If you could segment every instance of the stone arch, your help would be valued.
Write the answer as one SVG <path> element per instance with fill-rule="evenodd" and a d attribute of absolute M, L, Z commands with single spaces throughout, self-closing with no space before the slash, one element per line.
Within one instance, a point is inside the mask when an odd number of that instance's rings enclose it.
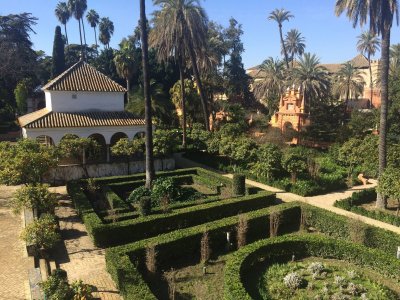
<path fill-rule="evenodd" d="M 287 121 L 283 124 L 282 131 L 282 133 L 285 140 L 288 141 L 292 141 L 293 139 L 297 134 L 296 130 L 291 122 Z"/>
<path fill-rule="evenodd" d="M 81 164 L 83 160 L 83 154 L 82 157 L 62 157 L 59 164 L 63 165 L 64 164 L 68 165 L 69 164 Z M 60 138 L 59 144 L 67 137 L 75 138 L 79 138 L 79 136 L 75 134 L 66 133 L 61 139 Z"/>
<path fill-rule="evenodd" d="M 124 138 L 128 139 L 128 135 L 122 132 L 118 132 L 114 134 L 113 134 L 110 140 L 110 146 L 109 144 L 110 150 L 110 157 L 112 161 L 122 161 L 123 159 L 123 158 L 116 156 L 111 153 L 111 147 L 113 147 L 120 139 Z"/>
<path fill-rule="evenodd" d="M 92 140 L 96 141 L 99 146 L 99 148 L 94 151 L 87 151 L 86 155 L 88 163 L 89 162 L 93 162 L 91 163 L 98 162 L 103 162 L 107 160 L 107 148 L 106 141 L 103 135 L 98 133 L 94 133 L 96 134 L 91 134 L 88 138 L 92 139 Z"/>
<path fill-rule="evenodd" d="M 134 139 L 139 138 L 144 138 L 145 136 L 145 132 L 143 131 L 139 132 L 137 132 L 134 137 Z"/>
<path fill-rule="evenodd" d="M 47 146 L 54 146 L 55 144 L 53 138 L 47 135 L 39 135 L 41 136 L 37 136 L 36 139 L 38 142 Z"/>

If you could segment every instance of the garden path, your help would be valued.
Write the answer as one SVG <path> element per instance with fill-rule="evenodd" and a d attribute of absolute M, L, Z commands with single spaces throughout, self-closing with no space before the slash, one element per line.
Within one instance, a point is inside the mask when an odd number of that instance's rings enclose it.
<path fill-rule="evenodd" d="M 252 180 L 246 179 L 246 183 L 260 188 L 264 190 L 273 192 L 277 194 L 277 199 L 278 199 L 284 202 L 290 202 L 297 201 L 302 202 L 345 216 L 358 220 L 370 225 L 378 227 L 400 234 L 400 227 L 395 226 L 387 223 L 363 216 L 338 208 L 333 206 L 336 200 L 341 200 L 350 197 L 355 191 L 375 187 L 377 183 L 375 180 L 370 180 L 371 183 L 365 186 L 357 186 L 347 190 L 330 193 L 323 195 L 304 197 L 275 188 Z M 180 167 L 201 167 L 220 173 L 222 173 L 211 168 L 185 158 L 179 153 L 173 156 L 176 161 L 176 165 Z M 232 178 L 232 173 L 223 175 Z"/>
<path fill-rule="evenodd" d="M 109 274 L 106 270 L 105 257 L 105 250 L 100 248 L 95 247 L 84 225 L 73 207 L 72 203 L 67 194 L 65 186 L 60 187 L 50 188 L 51 191 L 59 195 L 60 199 L 59 201 L 60 205 L 56 209 L 56 214 L 59 218 L 61 233 L 63 240 L 63 244 L 55 250 L 56 261 L 59 263 L 60 268 L 67 271 L 69 282 L 80 279 L 85 283 L 94 287 L 95 291 L 93 296 L 106 300 L 120 300 L 121 298 L 115 285 Z"/>
<path fill-rule="evenodd" d="M 0 185 L 0 299 L 9 300 L 20 300 L 27 299 L 29 293 L 28 272 L 29 268 L 33 266 L 33 262 L 27 255 L 23 242 L 19 239 L 19 235 L 22 228 L 22 217 L 13 215 L 8 203 L 13 194 L 20 186 L 6 186 Z"/>

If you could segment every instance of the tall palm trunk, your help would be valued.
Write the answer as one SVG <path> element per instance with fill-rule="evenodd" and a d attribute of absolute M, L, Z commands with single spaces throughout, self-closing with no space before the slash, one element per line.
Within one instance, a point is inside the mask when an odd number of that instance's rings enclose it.
<path fill-rule="evenodd" d="M 96 26 L 92 28 L 94 28 L 95 42 L 96 48 L 96 52 L 98 55 L 98 44 L 97 39 Z"/>
<path fill-rule="evenodd" d="M 181 82 L 181 98 L 182 118 L 182 146 L 185 150 L 186 148 L 186 122 L 186 112 L 185 93 L 184 77 L 183 64 L 183 55 L 180 55 L 179 60 L 180 84 Z"/>
<path fill-rule="evenodd" d="M 146 181 L 145 185 L 147 189 L 151 188 L 152 182 L 155 176 L 154 168 L 153 151 L 152 124 L 151 104 L 150 91 L 149 69 L 148 62 L 148 41 L 146 25 L 145 0 L 140 0 L 140 22 L 142 45 L 142 55 L 143 77 L 144 94 L 145 102 L 145 107 L 146 135 L 145 139 L 146 145 Z"/>
<path fill-rule="evenodd" d="M 66 44 L 69 45 L 67 31 L 66 23 L 65 22 L 64 27 L 66 40 Z"/>
<path fill-rule="evenodd" d="M 284 54 L 286 64 L 287 68 L 288 70 L 289 68 L 288 57 L 285 44 L 284 42 L 282 30 L 282 26 L 283 25 L 279 24 L 279 28 L 280 36 L 282 47 Z"/>
<path fill-rule="evenodd" d="M 83 17 L 81 19 L 83 32 L 84 40 L 85 47 L 87 44 L 86 40 L 85 29 L 84 24 Z"/>
<path fill-rule="evenodd" d="M 128 77 L 126 80 L 127 87 L 126 88 L 129 94 L 131 84 L 130 81 L 131 81 Z"/>
<path fill-rule="evenodd" d="M 379 139 L 379 176 L 383 173 L 386 167 L 387 161 L 386 162 L 387 147 L 387 143 L 386 139 L 387 133 L 387 125 L 388 103 L 388 88 L 389 66 L 390 35 L 391 26 L 385 22 L 384 27 L 382 31 L 381 52 L 381 105 Z M 378 194 L 376 204 L 376 208 L 386 208 L 387 204 L 387 200 L 385 196 Z"/>
<path fill-rule="evenodd" d="M 78 18 L 79 30 L 80 37 L 81 51 L 81 59 L 83 59 L 83 47 L 82 36 L 81 23 L 79 19 Z"/>
<path fill-rule="evenodd" d="M 372 55 L 369 53 L 368 53 L 369 73 L 370 71 L 370 105 L 369 109 L 370 108 L 372 107 L 373 95 L 373 82 L 372 69 L 370 56 Z"/>

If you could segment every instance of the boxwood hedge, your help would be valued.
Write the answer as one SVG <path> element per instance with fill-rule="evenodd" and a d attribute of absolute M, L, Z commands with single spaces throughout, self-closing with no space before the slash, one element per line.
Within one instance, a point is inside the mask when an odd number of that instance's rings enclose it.
<path fill-rule="evenodd" d="M 182 258 L 190 258 L 198 262 L 200 261 L 200 242 L 204 231 L 208 230 L 213 255 L 218 255 L 227 251 L 226 232 L 231 232 L 233 244 L 235 239 L 234 235 L 238 221 L 238 216 L 230 217 L 184 229 L 178 230 L 155 237 L 133 243 L 106 249 L 106 259 L 107 269 L 120 290 L 125 300 L 130 299 L 156 299 L 142 276 L 144 266 L 145 248 L 150 245 L 154 246 L 158 252 L 157 259 L 157 267 L 162 270 L 166 270 L 172 267 L 176 268 Z M 288 203 L 247 213 L 248 226 L 247 239 L 250 243 L 269 236 L 269 217 L 272 211 L 278 211 L 281 215 L 281 223 L 279 233 L 283 234 L 297 231 L 299 229 L 300 207 L 298 203 Z M 234 244 L 231 249 L 236 249 Z"/>
<path fill-rule="evenodd" d="M 119 245 L 158 235 L 163 233 L 204 223 L 238 214 L 238 213 L 245 212 L 262 208 L 275 204 L 275 195 L 268 192 L 262 192 L 252 195 L 248 195 L 243 197 L 228 199 L 177 209 L 167 214 L 156 214 L 143 217 L 138 217 L 114 223 L 105 222 L 96 214 L 84 192 L 81 188 L 80 182 L 72 181 L 67 184 L 68 191 L 74 203 L 77 210 L 85 224 L 90 235 L 91 235 L 96 246 L 105 247 Z M 202 169 L 191 169 L 191 173 L 195 171 L 202 180 L 209 180 L 210 185 L 216 184 L 217 180 L 231 182 L 230 179 L 217 175 Z M 116 196 L 109 192 L 109 195 Z"/>
<path fill-rule="evenodd" d="M 389 276 L 398 281 L 400 280 L 400 261 L 393 256 L 389 256 L 385 252 L 360 245 L 341 240 L 337 240 L 318 235 L 288 235 L 276 238 L 260 240 L 239 250 L 228 258 L 224 274 L 224 299 L 228 300 L 247 299 L 252 299 L 257 298 L 257 295 L 251 295 L 248 291 L 255 293 L 254 289 L 246 289 L 246 273 L 252 270 L 258 264 L 262 261 L 267 264 L 278 260 L 289 259 L 294 254 L 296 258 L 301 258 L 312 256 L 326 258 L 334 258 L 351 262 L 363 267 L 371 268 L 385 276 Z"/>

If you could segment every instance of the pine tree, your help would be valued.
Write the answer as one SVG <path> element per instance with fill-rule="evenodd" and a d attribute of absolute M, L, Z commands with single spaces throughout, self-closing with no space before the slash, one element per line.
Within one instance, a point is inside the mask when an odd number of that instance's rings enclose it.
<path fill-rule="evenodd" d="M 61 27 L 60 26 L 56 26 L 53 46 L 53 50 L 52 71 L 52 78 L 54 78 L 60 74 L 65 70 L 65 62 L 64 47 L 64 43 L 62 37 L 61 31 Z"/>

